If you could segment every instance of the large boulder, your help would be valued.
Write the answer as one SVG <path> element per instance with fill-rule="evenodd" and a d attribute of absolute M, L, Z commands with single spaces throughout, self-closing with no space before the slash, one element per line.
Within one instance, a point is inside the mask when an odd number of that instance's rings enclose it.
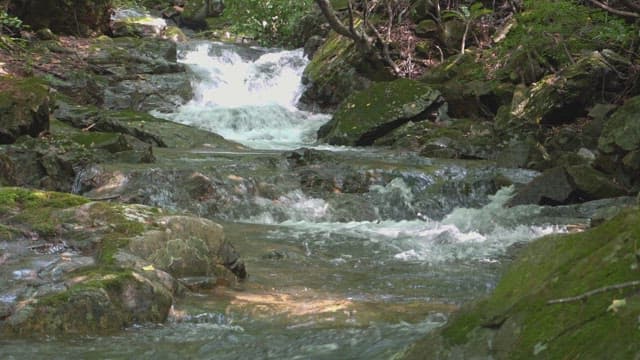
<path fill-rule="evenodd" d="M 509 201 L 508 205 L 512 206 L 529 204 L 546 205 L 561 205 L 622 196 L 628 195 L 628 191 L 611 180 L 604 174 L 587 165 L 579 165 L 575 166 L 550 168 L 544 172 L 518 191 L 516 195 Z"/>
<path fill-rule="evenodd" d="M 618 153 L 623 155 L 629 152 L 640 149 L 640 95 L 630 99 L 611 116 L 606 122 L 598 142 L 598 147 L 603 153 L 607 154 Z"/>
<path fill-rule="evenodd" d="M 305 69 L 302 81 L 306 86 L 299 102 L 305 107 L 325 112 L 332 112 L 348 96 L 357 91 L 367 88 L 373 80 L 390 80 L 390 74 L 380 64 L 368 61 L 357 49 L 353 41 L 332 31 L 322 46 L 315 51 L 310 63 Z"/>
<path fill-rule="evenodd" d="M 349 96 L 340 106 L 331 120 L 318 131 L 318 138 L 322 141 L 335 145 L 363 146 L 372 145 L 375 141 L 408 122 L 418 122 L 427 120 L 438 121 L 446 117 L 447 105 L 439 92 L 420 82 L 404 79 L 400 79 L 392 82 L 383 82 L 374 84 L 368 89 Z"/>
<path fill-rule="evenodd" d="M 36 78 L 29 78 L 20 80 L 7 77 L 0 77 L 0 144 L 10 144 L 16 141 L 19 136 L 26 135 L 36 137 L 43 132 L 49 130 L 49 118 L 51 109 L 53 105 L 53 100 L 50 94 L 49 88 Z"/>
<path fill-rule="evenodd" d="M 593 52 L 556 74 L 549 75 L 532 85 L 524 95 L 514 97 L 509 116 L 499 117 L 497 123 L 498 128 L 506 133 L 513 127 L 548 125 L 553 126 L 562 124 L 573 123 L 578 117 L 587 115 L 587 108 L 594 103 L 595 99 L 601 96 L 603 89 L 610 90 L 618 84 L 618 67 L 629 65 L 626 60 L 617 54 L 609 50 Z"/>
<path fill-rule="evenodd" d="M 217 267 L 228 267 L 240 278 L 245 278 L 247 274 L 243 262 L 231 244 L 225 240 L 222 226 L 206 219 L 181 216 L 170 216 L 159 219 L 160 229 L 147 232 L 133 239 L 129 244 L 130 252 L 152 263 L 158 267 L 177 277 L 221 275 L 221 271 Z"/>
<path fill-rule="evenodd" d="M 428 334 L 425 338 L 394 358 L 400 359 L 523 359 L 594 358 L 628 359 L 638 357 L 640 350 L 637 313 L 640 308 L 640 299 L 637 295 L 637 282 L 636 235 L 640 229 L 640 210 L 626 208 L 621 214 L 599 226 L 582 233 L 548 236 L 536 241 L 520 252 L 489 297 L 463 308 L 442 328 Z"/>
<path fill-rule="evenodd" d="M 127 110 L 146 111 L 155 110 L 168 113 L 192 98 L 191 81 L 183 65 L 177 62 L 177 46 L 173 41 L 153 38 L 127 38 L 101 39 L 96 41 L 87 59 L 89 67 L 102 83 L 100 100 L 105 108 L 115 110 Z"/>

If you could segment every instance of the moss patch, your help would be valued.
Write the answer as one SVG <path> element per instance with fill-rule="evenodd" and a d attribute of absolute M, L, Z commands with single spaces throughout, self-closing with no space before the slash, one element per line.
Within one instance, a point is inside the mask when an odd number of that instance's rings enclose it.
<path fill-rule="evenodd" d="M 442 354 L 464 353 L 478 355 L 479 349 L 498 358 L 528 359 L 536 355 L 546 358 L 633 358 L 640 353 L 640 332 L 638 318 L 640 311 L 639 286 L 595 294 L 583 300 L 556 304 L 547 304 L 550 300 L 574 297 L 598 288 L 638 280 L 639 265 L 636 256 L 640 239 L 640 209 L 629 209 L 610 221 L 585 233 L 546 237 L 533 243 L 523 251 L 501 281 L 491 297 L 463 311 L 440 332 L 430 336 L 442 337 L 444 349 L 437 349 Z M 418 344 L 407 354 L 407 358 L 417 358 L 424 345 Z M 625 304 L 614 311 L 610 308 L 614 300 L 624 300 Z M 487 335 L 481 340 L 476 339 L 483 330 Z M 493 350 L 486 347 L 487 341 L 493 343 Z"/>

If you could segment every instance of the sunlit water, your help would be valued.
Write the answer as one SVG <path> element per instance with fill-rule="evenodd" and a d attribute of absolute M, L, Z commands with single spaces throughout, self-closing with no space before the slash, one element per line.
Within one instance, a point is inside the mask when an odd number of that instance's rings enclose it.
<path fill-rule="evenodd" d="M 330 202 L 295 190 L 277 199 L 254 198 L 251 203 L 254 211 L 238 211 L 235 221 L 224 224 L 227 237 L 243 255 L 250 273 L 248 281 L 229 288 L 223 287 L 177 300 L 170 321 L 164 324 L 137 326 L 115 336 L 106 336 L 8 341 L 0 339 L 0 359 L 69 359 L 387 359 L 445 322 L 460 304 L 490 293 L 497 283 L 501 269 L 510 261 L 510 248 L 546 234 L 565 231 L 561 218 L 553 224 L 538 218 L 540 207 L 524 206 L 506 209 L 502 206 L 513 193 L 513 188 L 506 188 L 486 198 L 478 208 L 458 207 L 442 218 L 429 218 L 430 209 L 415 197 L 431 184 L 427 176 L 415 175 L 425 181 L 412 183 L 401 177 L 382 185 L 371 186 L 368 193 L 374 220 L 340 221 L 342 209 Z M 328 117 L 297 110 L 295 104 L 301 92 L 300 77 L 307 62 L 300 51 L 275 51 L 202 42 L 187 45 L 180 53 L 181 61 L 189 66 L 194 74 L 195 98 L 174 113 L 161 115 L 175 121 L 196 126 L 219 133 L 228 138 L 258 149 L 286 149 L 315 143 L 314 133 Z"/>

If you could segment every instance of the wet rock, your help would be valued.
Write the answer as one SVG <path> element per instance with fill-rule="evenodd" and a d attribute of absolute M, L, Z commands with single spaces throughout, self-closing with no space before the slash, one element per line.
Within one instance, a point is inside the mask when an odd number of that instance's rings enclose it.
<path fill-rule="evenodd" d="M 166 320 L 172 301 L 171 293 L 158 284 L 154 283 L 134 271 L 108 272 L 99 271 L 76 279 L 66 291 L 34 298 L 29 305 L 20 308 L 4 321 L 3 333 L 10 335 L 113 333 L 135 323 L 160 322 Z"/>
<path fill-rule="evenodd" d="M 31 78 L 19 80 L 8 77 L 2 77 L 0 80 L 0 144 L 10 144 L 15 142 L 18 137 L 25 135 L 36 137 L 41 133 L 49 130 L 49 118 L 51 109 L 53 105 L 52 99 L 49 92 L 49 88 L 36 78 Z"/>
<path fill-rule="evenodd" d="M 439 92 L 422 83 L 405 79 L 401 79 L 388 83 L 376 83 L 368 89 L 349 96 L 341 105 L 331 120 L 318 130 L 318 138 L 322 141 L 335 145 L 364 146 L 373 144 L 377 139 L 382 137 L 408 122 L 435 121 L 446 119 L 447 105 Z"/>
<path fill-rule="evenodd" d="M 159 268 L 165 270 L 175 276 L 181 277 L 215 275 L 220 275 L 220 271 L 216 266 L 225 266 L 241 279 L 247 276 L 244 264 L 235 250 L 224 238 L 223 228 L 210 220 L 179 216 L 173 216 L 159 219 L 160 229 L 148 232 L 130 241 L 129 249 L 132 253 L 152 263 Z"/>
<path fill-rule="evenodd" d="M 177 51 L 176 44 L 169 40 L 146 38 L 139 39 L 127 37 L 107 40 L 96 40 L 95 49 L 88 57 L 89 66 L 96 75 L 107 80 L 102 87 L 101 97 L 102 103 L 106 109 L 147 111 L 156 110 L 165 112 L 170 111 L 189 100 L 192 96 L 191 83 L 183 65 L 177 63 Z"/>

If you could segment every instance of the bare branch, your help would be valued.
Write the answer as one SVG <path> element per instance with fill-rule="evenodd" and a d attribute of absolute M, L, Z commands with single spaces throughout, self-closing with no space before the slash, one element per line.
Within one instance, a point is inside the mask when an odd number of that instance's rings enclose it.
<path fill-rule="evenodd" d="M 640 281 L 631 281 L 628 282 L 607 286 L 592 290 L 578 296 L 551 300 L 547 302 L 547 305 L 573 302 L 582 300 L 586 300 L 588 297 L 604 292 L 632 287 L 640 286 Z"/>
<path fill-rule="evenodd" d="M 388 42 L 384 41 L 384 40 L 378 30 L 372 24 L 370 26 L 371 31 L 375 34 L 376 38 L 380 43 L 382 47 L 382 56 L 384 61 L 391 67 L 395 75 L 400 74 L 400 70 L 397 65 L 391 58 L 389 50 L 389 46 Z"/>
<path fill-rule="evenodd" d="M 616 9 L 600 1 L 596 0 L 590 0 L 591 3 L 598 7 L 616 15 L 633 18 L 640 18 L 640 13 L 636 12 L 632 12 Z"/>
<path fill-rule="evenodd" d="M 316 3 L 319 7 L 324 16 L 333 30 L 339 34 L 352 39 L 356 41 L 361 41 L 356 34 L 351 32 L 338 18 L 333 8 L 328 0 L 316 0 Z"/>

